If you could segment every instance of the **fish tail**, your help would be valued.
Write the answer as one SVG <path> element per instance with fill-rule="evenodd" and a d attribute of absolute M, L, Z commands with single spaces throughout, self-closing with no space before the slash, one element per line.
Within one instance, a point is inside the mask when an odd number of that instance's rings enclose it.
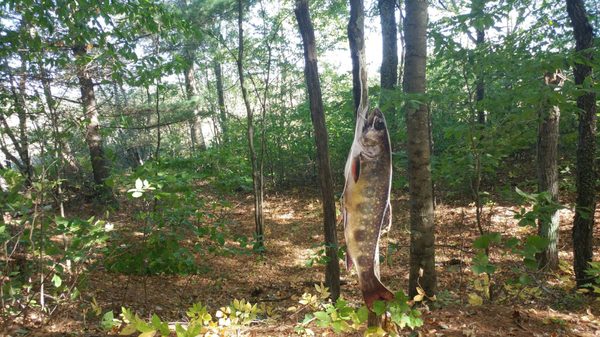
<path fill-rule="evenodd" d="M 374 278 L 373 282 L 367 287 L 362 290 L 364 300 L 368 308 L 371 309 L 374 302 L 379 300 L 382 301 L 389 301 L 394 299 L 394 294 L 376 278 Z"/>

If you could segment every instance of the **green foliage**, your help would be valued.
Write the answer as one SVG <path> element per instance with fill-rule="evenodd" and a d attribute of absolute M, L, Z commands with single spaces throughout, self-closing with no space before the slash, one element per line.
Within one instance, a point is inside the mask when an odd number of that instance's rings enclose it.
<path fill-rule="evenodd" d="M 539 220 L 548 224 L 551 220 L 551 216 L 557 211 L 564 207 L 553 200 L 550 194 L 546 191 L 539 193 L 527 193 L 516 187 L 516 193 L 526 201 L 532 205 L 532 209 L 528 211 L 526 208 L 522 207 L 519 212 L 520 213 L 515 214 L 515 219 L 519 220 L 519 226 L 526 226 L 537 227 Z"/>
<path fill-rule="evenodd" d="M 305 308 L 310 309 L 311 312 L 307 313 L 302 321 L 296 325 L 295 330 L 298 334 L 309 335 L 315 334 L 310 325 L 314 322 L 318 328 L 329 328 L 336 333 L 351 333 L 363 329 L 369 315 L 369 311 L 365 305 L 358 308 L 350 307 L 345 299 L 339 298 L 334 304 L 328 299 L 329 293 L 326 287 L 315 285 L 316 294 L 304 293 L 299 303 Z M 402 291 L 395 293 L 395 298 L 390 302 L 375 301 L 372 310 L 376 315 L 389 317 L 392 325 L 384 327 L 388 330 L 381 330 L 381 328 L 370 328 L 365 330 L 365 335 L 372 335 L 376 333 L 381 336 L 396 336 L 399 330 L 406 328 L 414 329 L 423 325 L 423 320 L 420 318 L 421 314 L 418 310 L 412 308 L 412 304 L 404 293 Z M 297 310 L 293 306 L 292 310 Z"/>
<path fill-rule="evenodd" d="M 512 236 L 503 237 L 498 233 L 488 233 L 482 235 L 473 242 L 473 246 L 476 250 L 476 254 L 472 259 L 471 269 L 475 275 L 485 274 L 486 279 L 474 279 L 474 288 L 478 291 L 486 294 L 483 298 L 476 293 L 469 294 L 469 303 L 476 305 L 481 305 L 484 298 L 489 298 L 490 287 L 491 283 L 489 279 L 497 270 L 497 266 L 490 262 L 488 254 L 492 248 L 501 249 L 504 255 L 510 253 L 521 257 L 523 264 L 515 270 L 517 277 L 513 285 L 506 286 L 507 292 L 525 296 L 532 291 L 539 291 L 539 288 L 528 287 L 531 282 L 532 273 L 536 272 L 538 267 L 536 255 L 544 251 L 549 244 L 549 240 L 536 235 L 528 235 L 522 238 Z M 519 226 L 525 227 L 527 226 L 537 228 L 537 224 L 541 219 L 549 220 L 551 215 L 563 206 L 553 201 L 547 193 L 530 194 L 516 188 L 517 194 L 522 197 L 524 201 L 530 204 L 530 209 L 524 206 L 515 215 L 515 219 L 519 220 Z M 518 290 L 520 286 L 525 289 Z"/>
<path fill-rule="evenodd" d="M 326 255 L 328 247 L 332 247 L 337 248 L 337 256 L 338 260 L 344 260 L 346 250 L 345 246 L 336 247 L 338 246 L 331 245 L 324 242 L 319 245 L 313 245 L 313 249 L 317 249 L 317 251 L 306 260 L 305 265 L 308 267 L 312 267 L 316 263 L 320 265 L 326 265 L 329 261 L 329 257 Z"/>
<path fill-rule="evenodd" d="M 596 262 L 592 261 L 587 263 L 590 265 L 586 272 L 587 275 L 592 278 L 592 282 L 586 285 L 584 289 L 585 289 L 600 297 L 600 262 Z"/>
<path fill-rule="evenodd" d="M 222 210 L 231 206 L 226 201 L 212 201 L 208 202 L 199 196 L 195 187 L 199 179 L 206 177 L 204 172 L 197 172 L 194 168 L 194 161 L 189 159 L 162 160 L 160 164 L 151 162 L 139 167 L 131 176 L 136 178 L 134 186 L 127 191 L 138 205 L 138 212 L 134 215 L 145 224 L 136 234 L 143 240 L 131 240 L 131 236 L 122 234 L 113 241 L 109 249 L 110 253 L 104 261 L 109 270 L 140 275 L 173 274 L 193 274 L 205 272 L 208 266 L 198 266 L 196 254 L 214 253 L 219 254 L 247 254 L 251 252 L 253 241 L 241 236 L 233 237 L 229 234 L 226 219 L 219 217 Z M 226 244 L 232 238 L 237 244 Z"/>
<path fill-rule="evenodd" d="M 153 314 L 148 321 L 141 318 L 131 310 L 123 307 L 121 312 L 120 319 L 116 319 L 111 311 L 104 314 L 100 323 L 105 330 L 118 330 L 120 335 L 131 335 L 139 331 L 139 336 L 149 337 L 157 334 L 164 337 L 169 336 L 174 332 L 177 337 L 216 336 L 225 335 L 241 327 L 249 325 L 258 320 L 276 316 L 271 308 L 263 304 L 253 304 L 243 299 L 239 300 L 234 299 L 230 305 L 221 308 L 213 315 L 209 314 L 207 307 L 200 303 L 196 303 L 186 311 L 188 321 L 184 323 L 178 323 L 171 325 L 167 322 L 162 321 L 158 315 Z"/>

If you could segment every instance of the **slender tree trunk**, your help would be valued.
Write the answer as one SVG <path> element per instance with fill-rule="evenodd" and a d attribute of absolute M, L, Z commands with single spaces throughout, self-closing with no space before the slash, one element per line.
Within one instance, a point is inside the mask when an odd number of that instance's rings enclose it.
<path fill-rule="evenodd" d="M 410 254 L 409 293 L 410 298 L 417 294 L 417 287 L 421 286 L 429 296 L 436 293 L 437 281 L 435 265 L 434 233 L 435 229 L 433 207 L 432 185 L 430 163 L 429 126 L 427 107 L 425 103 L 412 103 L 410 99 L 405 105 L 405 110 L 407 123 L 408 141 L 407 147 L 410 202 L 411 243 Z M 407 95 L 424 95 L 426 91 L 426 56 L 427 0 L 406 0 L 406 16 L 404 28 L 406 41 L 406 57 L 404 73 L 403 90 Z M 417 96 L 419 100 L 425 99 Z"/>
<path fill-rule="evenodd" d="M 193 113 L 194 115 L 190 123 L 190 131 L 192 147 L 192 151 L 195 151 L 196 147 L 200 150 L 205 150 L 206 146 L 202 130 L 201 121 L 199 114 L 198 104 L 194 103 Z M 188 54 L 186 58 L 188 63 L 184 72 L 186 95 L 188 100 L 192 100 L 197 95 L 197 91 L 195 75 L 195 66 L 193 58 L 191 56 L 191 52 L 185 52 Z"/>
<path fill-rule="evenodd" d="M 538 192 L 548 192 L 554 202 L 558 202 L 559 193 L 558 178 L 558 166 L 557 162 L 558 154 L 559 128 L 560 110 L 558 106 L 547 104 L 550 102 L 545 102 L 542 106 L 539 113 L 539 121 L 537 151 L 537 160 Z M 537 255 L 539 269 L 546 268 L 553 270 L 558 269 L 558 251 L 559 217 L 558 210 L 551 215 L 550 219 L 540 219 L 538 226 L 539 235 L 549 240 L 549 244 L 545 251 Z M 544 75 L 545 84 L 554 87 L 562 85 L 562 76 L 559 71 L 554 73 L 548 73 Z"/>
<path fill-rule="evenodd" d="M 350 19 L 347 28 L 353 68 L 352 67 L 353 83 L 353 95 L 355 111 L 355 117 L 358 117 L 357 112 L 361 101 L 366 108 L 367 106 L 368 96 L 367 79 L 364 44 L 364 0 L 350 0 Z M 364 90 L 360 90 L 363 85 L 365 86 Z"/>
<path fill-rule="evenodd" d="M 160 76 L 155 79 L 156 90 L 155 93 L 155 111 L 157 118 L 157 128 L 156 126 L 157 134 L 157 142 L 155 150 L 155 160 L 160 163 L 160 153 L 162 136 L 161 129 L 161 124 L 160 101 Z M 160 60 L 160 54 L 159 50 L 160 44 L 160 35 L 156 34 L 154 41 L 155 47 L 155 52 L 156 58 Z M 160 67 L 160 61 L 159 64 Z"/>
<path fill-rule="evenodd" d="M 18 158 L 11 153 L 5 146 L 2 151 L 8 159 L 15 163 L 19 170 L 24 175 L 26 186 L 30 186 L 33 179 L 33 168 L 30 157 L 29 148 L 29 142 L 27 130 L 27 115 L 26 96 L 27 62 L 23 55 L 21 58 L 21 66 L 18 81 L 15 81 L 14 77 L 11 71 L 8 72 L 10 83 L 10 87 L 14 102 L 14 109 L 16 112 L 18 120 L 18 136 L 13 132 L 4 116 L 0 116 L 0 121 L 4 127 L 4 131 L 11 141 L 16 151 Z"/>
<path fill-rule="evenodd" d="M 596 179 L 597 175 L 595 163 L 596 155 L 596 95 L 594 91 L 580 92 L 577 98 L 577 106 L 579 110 L 579 134 L 577 152 L 577 173 L 576 184 L 577 188 L 576 207 L 573 229 L 574 267 L 577 286 L 581 287 L 592 280 L 585 272 L 593 258 L 593 235 L 594 217 L 596 205 Z M 574 32 L 576 43 L 576 51 L 586 62 L 576 61 L 574 68 L 575 85 L 588 89 L 593 86 L 592 68 L 591 64 L 593 52 L 593 29 L 589 21 L 583 0 L 566 0 L 567 10 Z M 586 80 L 590 83 L 585 85 Z"/>
<path fill-rule="evenodd" d="M 295 12 L 304 47 L 305 71 L 305 77 L 309 98 L 312 122 L 315 133 L 315 138 L 319 171 L 319 181 L 322 197 L 324 218 L 323 219 L 326 248 L 326 253 L 329 260 L 327 264 L 325 276 L 327 286 L 330 290 L 332 300 L 336 300 L 340 294 L 340 273 L 337 253 L 338 245 L 336 227 L 335 203 L 333 183 L 328 150 L 328 135 L 326 127 L 319 75 L 314 32 L 308 8 L 308 0 L 297 0 Z"/>
<path fill-rule="evenodd" d="M 400 45 L 400 53 L 399 68 L 398 83 L 403 83 L 403 72 L 405 63 L 405 59 L 406 45 L 404 31 L 403 29 L 404 25 L 404 14 L 403 6 L 404 0 L 399 0 L 398 3 L 399 15 L 398 30 Z"/>
<path fill-rule="evenodd" d="M 13 151 L 10 151 L 6 144 L 2 144 L 1 150 L 10 161 L 14 163 L 21 173 L 25 176 L 26 180 L 25 182 L 27 186 L 30 186 L 33 172 L 30 161 L 29 154 L 29 144 L 26 131 L 27 126 L 26 121 L 27 115 L 24 104 L 24 99 L 20 96 L 20 92 L 16 89 L 13 76 L 9 73 L 12 94 L 15 108 L 19 122 L 19 128 L 18 132 L 19 137 L 15 134 L 9 125 L 4 115 L 0 114 L 0 121 L 3 127 L 3 131 L 9 138 L 16 152 L 17 156 L 15 156 Z"/>
<path fill-rule="evenodd" d="M 221 64 L 216 60 L 213 61 L 213 66 L 216 79 L 216 84 L 217 96 L 219 112 L 219 123 L 220 123 L 222 139 L 223 143 L 227 143 L 228 139 L 227 138 L 228 133 L 227 128 L 227 115 L 224 96 L 223 82 Z"/>
<path fill-rule="evenodd" d="M 380 17 L 382 33 L 382 63 L 380 71 L 381 89 L 380 100 L 379 104 L 388 121 L 390 121 L 390 132 L 393 136 L 392 139 L 395 139 L 398 132 L 398 119 L 396 115 L 396 108 L 394 104 L 393 94 L 397 84 L 398 78 L 398 53 L 397 38 L 396 9 L 396 0 L 379 0 L 378 5 Z"/>
<path fill-rule="evenodd" d="M 476 76 L 476 101 L 478 105 L 477 110 L 477 119 L 478 123 L 484 126 L 486 123 L 486 114 L 484 109 L 480 106 L 482 101 L 485 97 L 485 85 L 483 71 L 482 66 L 481 57 L 478 59 L 479 63 L 478 68 Z M 485 42 L 485 30 L 481 29 L 476 29 L 476 45 L 481 56 L 483 56 L 482 46 Z"/>
<path fill-rule="evenodd" d="M 258 161 L 254 143 L 254 136 L 253 113 L 248 97 L 244 79 L 245 81 L 243 66 L 244 49 L 243 32 L 243 7 L 242 0 L 238 0 L 238 50 L 237 65 L 241 91 L 247 114 L 247 134 L 253 182 L 255 217 L 255 232 L 257 243 L 257 248 L 264 249 L 264 224 L 263 205 L 262 178 L 259 173 Z"/>
<path fill-rule="evenodd" d="M 20 144 L 21 153 L 20 154 L 26 171 L 27 185 L 31 184 L 33 180 L 33 174 L 34 174 L 29 151 L 29 140 L 27 130 L 27 108 L 25 99 L 27 94 L 26 94 L 27 68 L 27 62 L 24 56 L 22 54 L 21 61 L 21 72 L 19 75 L 18 89 L 19 93 L 16 98 L 19 102 L 17 111 L 19 120 Z"/>
<path fill-rule="evenodd" d="M 59 115 L 56 110 L 56 102 L 52 96 L 51 81 L 44 64 L 41 59 L 38 63 L 39 71 L 48 113 L 50 117 L 52 128 L 52 132 L 54 140 L 54 154 L 57 164 L 55 180 L 59 183 L 56 186 L 56 197 L 60 212 L 60 216 L 64 218 L 65 216 L 64 204 L 62 186 L 62 179 L 65 161 L 63 156 L 60 154 L 64 152 L 64 143 L 60 134 L 59 119 Z M 65 235 L 63 239 L 65 243 L 65 250 L 67 247 L 67 239 Z M 68 265 L 70 270 L 70 260 L 68 260 Z"/>
<path fill-rule="evenodd" d="M 107 159 L 103 147 L 103 141 L 100 131 L 99 118 L 94 89 L 94 85 L 84 59 L 87 53 L 86 46 L 80 45 L 73 48 L 77 64 L 77 76 L 80 84 L 81 98 L 84 110 L 84 115 L 88 123 L 86 127 L 85 138 L 89 150 L 92 167 L 94 181 L 96 185 L 98 194 L 104 197 L 112 199 L 112 192 L 110 187 L 106 183 L 110 173 Z"/>
<path fill-rule="evenodd" d="M 480 125 L 485 125 L 486 119 L 485 111 L 480 103 L 485 98 L 485 91 L 484 74 L 482 64 L 483 64 L 482 59 L 484 56 L 483 46 L 485 42 L 485 26 L 479 22 L 475 21 L 475 26 L 476 36 L 475 41 L 476 49 L 475 53 L 476 85 L 476 93 L 475 91 L 477 106 L 477 114 L 475 117 L 477 121 Z M 474 17 L 481 17 L 485 12 L 485 8 L 486 0 L 472 0 L 471 5 L 471 15 Z"/>

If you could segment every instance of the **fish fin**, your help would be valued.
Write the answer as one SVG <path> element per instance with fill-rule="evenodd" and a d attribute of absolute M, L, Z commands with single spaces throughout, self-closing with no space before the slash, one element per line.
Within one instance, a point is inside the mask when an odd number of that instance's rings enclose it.
<path fill-rule="evenodd" d="M 384 285 L 378 279 L 374 277 L 370 287 L 362 290 L 362 292 L 365 303 L 369 309 L 372 309 L 374 302 L 379 300 L 384 301 L 390 301 L 394 299 L 394 294 Z"/>
<path fill-rule="evenodd" d="M 360 155 L 354 157 L 352 161 L 351 171 L 355 184 L 358 180 L 360 175 Z"/>
<path fill-rule="evenodd" d="M 342 213 L 344 229 L 344 233 L 346 233 L 347 227 L 347 213 L 346 208 L 342 206 Z M 347 270 L 350 270 L 352 267 L 352 261 L 351 257 L 346 249 L 345 259 L 346 265 Z"/>
<path fill-rule="evenodd" d="M 391 228 L 392 221 L 391 206 L 390 202 L 388 200 L 382 221 L 381 228 L 381 232 L 382 234 L 389 233 L 389 232 Z"/>
<path fill-rule="evenodd" d="M 351 270 L 351 269 L 353 266 L 353 262 L 350 255 L 348 251 L 346 251 L 345 258 L 346 266 L 347 270 Z"/>

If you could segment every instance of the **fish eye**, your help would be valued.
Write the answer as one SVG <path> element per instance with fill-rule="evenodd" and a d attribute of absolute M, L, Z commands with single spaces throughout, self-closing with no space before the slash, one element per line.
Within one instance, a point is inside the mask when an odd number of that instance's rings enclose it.
<path fill-rule="evenodd" d="M 376 120 L 374 122 L 374 128 L 377 130 L 384 130 L 386 126 L 384 120 L 380 118 L 376 118 Z"/>

